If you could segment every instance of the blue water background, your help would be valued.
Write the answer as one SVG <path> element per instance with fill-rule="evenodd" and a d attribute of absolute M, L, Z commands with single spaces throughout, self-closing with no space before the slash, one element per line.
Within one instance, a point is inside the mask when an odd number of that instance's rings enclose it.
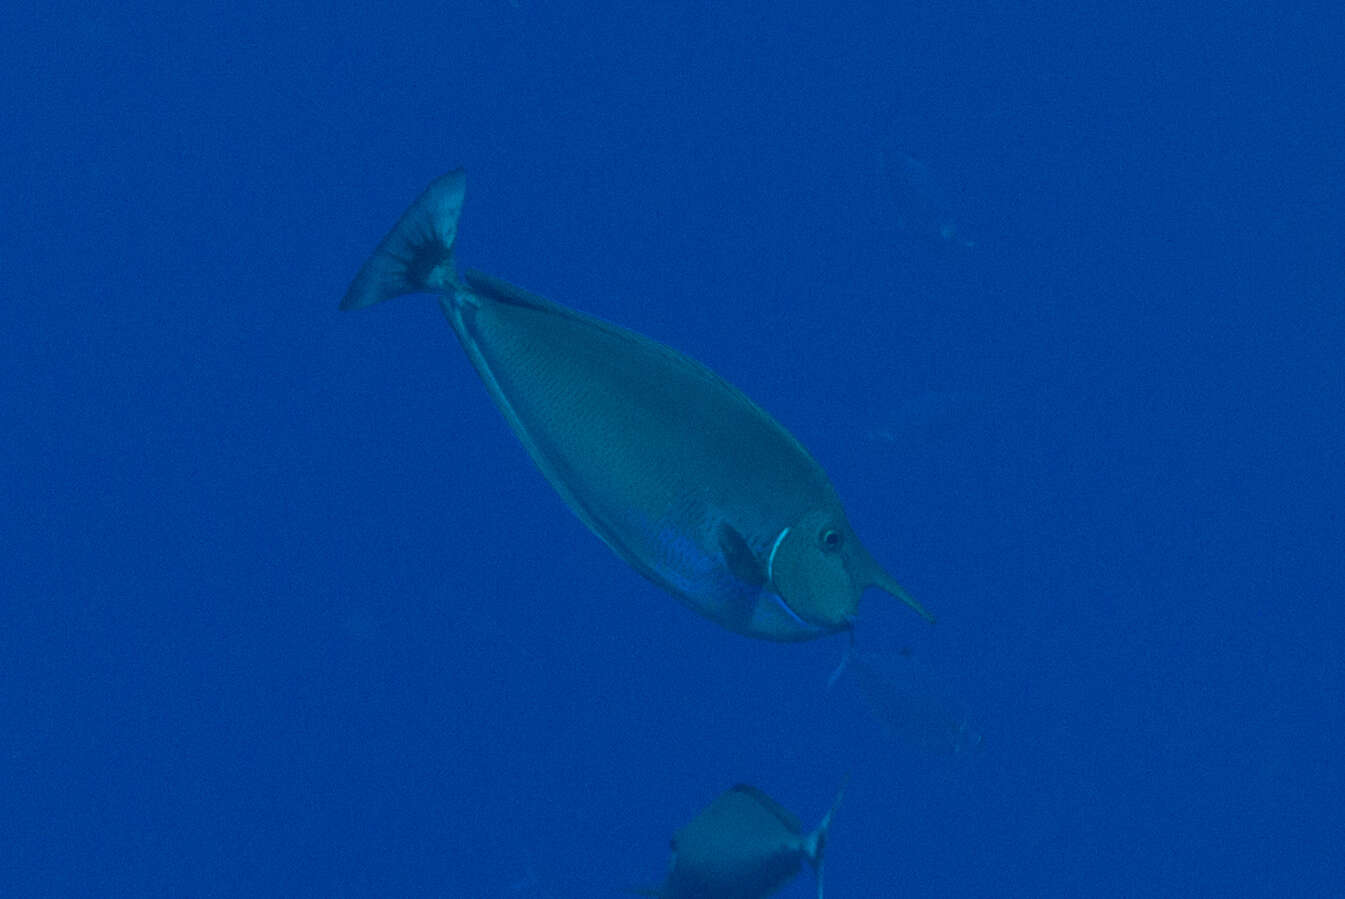
<path fill-rule="evenodd" d="M 0 14 L 0 223 L 4 273 L 0 320 L 0 895 L 598 897 L 662 876 L 670 833 L 733 781 L 752 782 L 812 823 L 851 776 L 829 843 L 827 896 L 1322 896 L 1345 893 L 1345 625 L 1345 77 L 1339 12 L 1243 4 L 567 4 L 501 0 L 450 4 L 19 4 Z M 845 640 L 783 646 L 743 639 L 700 619 L 628 570 L 563 507 L 508 431 L 429 297 L 341 314 L 336 303 L 372 246 L 431 177 L 461 165 L 470 173 L 458 255 L 467 264 L 656 337 L 705 361 L 775 414 L 826 466 L 870 550 L 940 619 L 933 628 L 877 592 L 862 605 L 861 636 L 975 724 L 979 746 L 943 756 L 874 719 L 849 673 L 827 688 Z M 812 895 L 806 874 L 781 895 Z"/>

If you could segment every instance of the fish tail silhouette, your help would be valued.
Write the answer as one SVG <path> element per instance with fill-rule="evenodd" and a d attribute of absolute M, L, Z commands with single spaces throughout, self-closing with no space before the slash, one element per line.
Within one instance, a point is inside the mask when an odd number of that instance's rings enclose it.
<path fill-rule="evenodd" d="M 456 289 L 457 277 L 453 262 L 453 251 L 465 188 L 465 172 L 460 169 L 437 178 L 406 211 L 397 223 L 378 245 L 355 277 L 341 303 L 341 309 L 358 309 L 405 294 L 427 292 L 450 294 Z"/>
<path fill-rule="evenodd" d="M 816 872 L 817 888 L 818 899 L 823 899 L 824 881 L 824 871 L 823 864 L 827 838 L 830 826 L 835 813 L 840 806 L 849 782 L 849 777 L 847 774 L 831 806 L 816 829 L 806 838 L 805 851 Z"/>

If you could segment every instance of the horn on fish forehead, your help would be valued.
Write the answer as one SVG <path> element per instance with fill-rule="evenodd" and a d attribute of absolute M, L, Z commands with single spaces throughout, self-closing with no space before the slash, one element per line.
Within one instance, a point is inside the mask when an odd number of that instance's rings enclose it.
<path fill-rule="evenodd" d="M 914 611 L 929 622 L 934 624 L 935 618 L 898 583 L 893 577 L 880 566 L 864 548 L 860 546 L 866 558 L 868 576 L 867 581 L 867 586 L 879 589 L 902 601 Z"/>
<path fill-rule="evenodd" d="M 873 570 L 873 579 L 869 585 L 885 591 L 903 602 L 929 622 L 934 623 L 936 618 L 912 597 L 885 571 L 875 564 Z"/>

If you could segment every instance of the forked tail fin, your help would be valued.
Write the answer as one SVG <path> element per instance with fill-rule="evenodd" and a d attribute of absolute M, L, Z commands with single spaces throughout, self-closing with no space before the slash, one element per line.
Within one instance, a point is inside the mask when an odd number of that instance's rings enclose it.
<path fill-rule="evenodd" d="M 818 899 L 823 899 L 824 881 L 824 857 L 828 832 L 834 815 L 842 801 L 849 779 L 847 774 L 832 805 L 816 829 L 806 837 L 804 847 L 805 853 L 815 869 L 816 873 Z"/>
<path fill-rule="evenodd" d="M 397 223 L 377 246 L 354 279 L 341 303 L 341 309 L 357 309 L 405 294 L 423 292 L 450 293 L 457 279 L 452 256 L 465 188 L 465 172 L 460 169 L 437 178 L 406 211 Z"/>

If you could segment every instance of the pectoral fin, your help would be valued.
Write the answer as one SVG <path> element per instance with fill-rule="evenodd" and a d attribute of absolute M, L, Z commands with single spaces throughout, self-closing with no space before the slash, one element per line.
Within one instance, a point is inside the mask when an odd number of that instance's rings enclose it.
<path fill-rule="evenodd" d="M 766 582 L 766 572 L 764 566 L 754 553 L 742 534 L 725 522 L 720 524 L 719 533 L 719 544 L 726 566 L 735 578 L 748 586 L 760 589 Z"/>

